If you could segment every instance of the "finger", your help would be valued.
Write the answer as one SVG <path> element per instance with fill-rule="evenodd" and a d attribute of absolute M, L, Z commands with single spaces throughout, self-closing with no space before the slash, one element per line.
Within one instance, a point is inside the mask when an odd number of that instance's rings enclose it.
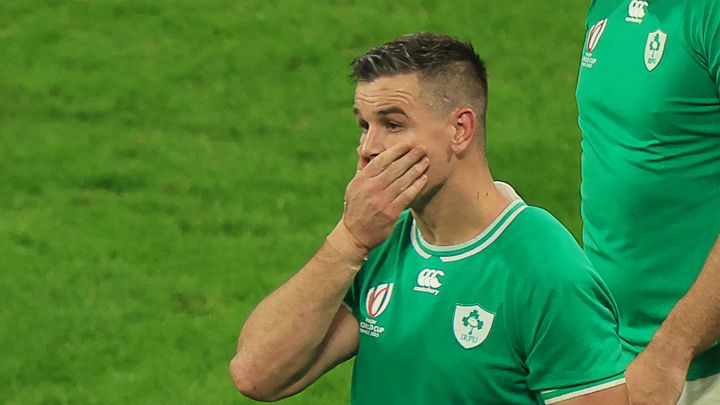
<path fill-rule="evenodd" d="M 386 189 L 394 200 L 399 195 L 414 183 L 417 179 L 423 175 L 429 166 L 430 161 L 428 157 L 424 157 L 408 169 L 389 186 Z"/>
<path fill-rule="evenodd" d="M 422 147 L 416 147 L 392 163 L 388 167 L 385 171 L 378 176 L 385 188 L 389 187 L 398 179 L 402 176 L 416 164 L 422 160 L 426 153 Z"/>
<path fill-rule="evenodd" d="M 369 177 L 374 177 L 386 170 L 389 165 L 399 158 L 407 153 L 412 148 L 408 143 L 402 142 L 404 143 L 399 143 L 393 146 L 381 153 L 370 162 L 363 170 Z"/>
<path fill-rule="evenodd" d="M 410 203 L 417 197 L 422 189 L 426 186 L 428 179 L 427 174 L 424 174 L 419 177 L 394 200 L 390 205 L 391 212 L 398 215 L 407 208 Z"/>

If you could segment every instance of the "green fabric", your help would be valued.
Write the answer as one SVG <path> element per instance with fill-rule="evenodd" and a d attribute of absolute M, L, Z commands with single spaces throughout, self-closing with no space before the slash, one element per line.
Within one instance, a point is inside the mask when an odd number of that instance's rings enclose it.
<path fill-rule="evenodd" d="M 589 385 L 605 383 L 608 378 L 622 379 L 621 344 L 618 337 L 615 305 L 608 291 L 571 235 L 546 211 L 525 205 L 519 198 L 484 232 L 468 244 L 449 248 L 431 246 L 422 240 L 410 214 L 404 212 L 390 238 L 371 253 L 345 298 L 362 328 L 353 374 L 352 399 L 353 404 L 436 404 L 475 403 L 543 404 L 542 391 L 558 389 L 587 389 Z"/>
<path fill-rule="evenodd" d="M 587 390 L 595 390 L 605 386 L 612 387 L 626 382 L 621 375 L 617 375 L 598 381 L 594 381 L 584 385 L 573 387 L 569 389 L 558 389 L 541 392 L 541 396 L 544 401 L 549 404 L 560 402 L 582 395 Z"/>
<path fill-rule="evenodd" d="M 720 230 L 720 5 L 717 0 L 651 0 L 639 22 L 628 21 L 630 1 L 596 0 L 590 5 L 577 90 L 579 124 L 582 131 L 582 214 L 584 222 L 583 237 L 586 253 L 609 287 L 618 304 L 620 317 L 620 334 L 624 341 L 624 360 L 627 364 L 645 347 L 671 308 L 687 291 L 696 278 Z M 720 371 L 720 350 L 717 346 L 694 360 L 688 379 L 700 378 Z M 662 55 L 655 64 L 646 65 L 646 46 L 662 37 L 657 30 L 667 35 Z M 598 40 L 596 24 L 606 19 L 606 25 Z"/>

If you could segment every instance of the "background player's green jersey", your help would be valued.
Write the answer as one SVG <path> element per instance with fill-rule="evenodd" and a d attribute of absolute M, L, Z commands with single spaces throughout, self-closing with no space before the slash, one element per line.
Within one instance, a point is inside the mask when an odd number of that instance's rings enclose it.
<path fill-rule="evenodd" d="M 720 0 L 667 0 L 641 1 L 595 0 L 590 7 L 577 91 L 580 127 L 583 133 L 582 189 L 583 238 L 587 255 L 606 282 L 617 301 L 620 313 L 620 334 L 625 342 L 625 363 L 629 362 L 649 341 L 672 307 L 687 291 L 696 278 L 720 229 Z M 720 349 L 717 345 L 695 359 L 687 378 L 693 379 L 720 372 Z"/>
<path fill-rule="evenodd" d="M 361 335 L 353 372 L 352 394 L 353 404 L 527 404 L 552 403 L 624 383 L 614 301 L 576 242 L 563 226 L 544 210 L 528 206 L 517 197 L 484 232 L 465 244 L 449 247 L 432 246 L 424 241 L 408 212 L 404 213 L 389 239 L 372 251 L 345 299 L 360 324 Z"/>

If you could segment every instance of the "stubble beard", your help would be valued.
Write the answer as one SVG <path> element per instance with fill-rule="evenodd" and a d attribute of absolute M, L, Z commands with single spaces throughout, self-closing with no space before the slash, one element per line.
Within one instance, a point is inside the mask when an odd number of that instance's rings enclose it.
<path fill-rule="evenodd" d="M 421 215 L 427 206 L 431 203 L 434 198 L 438 193 L 444 186 L 446 182 L 442 182 L 431 186 L 426 186 L 415 198 L 407 207 L 416 213 Z"/>

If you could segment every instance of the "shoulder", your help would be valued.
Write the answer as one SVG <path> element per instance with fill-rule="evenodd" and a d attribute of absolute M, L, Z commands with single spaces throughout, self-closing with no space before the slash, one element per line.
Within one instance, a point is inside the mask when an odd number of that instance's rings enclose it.
<path fill-rule="evenodd" d="M 557 285 L 563 281 L 574 283 L 582 281 L 591 282 L 596 276 L 591 264 L 573 236 L 553 215 L 541 208 L 529 206 L 519 215 L 508 228 L 508 234 L 502 244 L 502 248 L 514 273 L 532 283 Z"/>
<path fill-rule="evenodd" d="M 540 302 L 544 303 L 541 312 L 564 311 L 570 308 L 576 313 L 590 316 L 594 313 L 603 313 L 602 319 L 612 320 L 617 311 L 611 293 L 571 233 L 554 217 L 542 208 L 528 207 L 516 219 L 512 224 L 514 228 L 502 245 L 503 253 L 510 277 L 513 281 L 510 292 L 515 310 L 525 314 L 539 323 L 543 316 L 527 309 L 535 306 Z"/>
<path fill-rule="evenodd" d="M 547 211 L 541 208 L 532 206 L 527 206 L 525 210 L 519 214 L 510 226 L 512 230 L 511 234 L 517 243 L 522 241 L 522 247 L 529 249 L 539 249 L 548 248 L 568 250 L 572 252 L 580 252 L 579 246 L 568 230 L 551 214 Z"/>
<path fill-rule="evenodd" d="M 717 33 L 718 29 L 718 23 L 720 23 L 720 2 L 716 0 L 689 0 L 684 2 L 683 14 L 691 39 L 700 41 L 708 39 L 707 37 Z"/>
<path fill-rule="evenodd" d="M 586 19 L 586 30 L 590 28 L 590 26 L 606 18 L 616 9 L 621 6 L 620 1 L 618 0 L 592 0 L 589 2 L 588 9 Z"/>
<path fill-rule="evenodd" d="M 720 3 L 716 0 L 686 0 L 684 3 L 684 7 L 685 11 L 689 16 L 693 16 L 702 19 L 711 19 L 715 16 L 717 16 L 720 11 Z"/>
<path fill-rule="evenodd" d="M 716 0 L 686 0 L 682 7 L 683 15 L 689 30 L 689 34 L 696 37 L 695 39 L 703 39 L 707 35 L 711 35 L 716 33 L 718 29 L 718 24 L 720 24 L 720 2 Z"/>
<path fill-rule="evenodd" d="M 714 0 L 688 0 L 683 3 L 683 34 L 688 45 L 694 57 L 702 64 L 706 66 L 715 80 L 720 82 L 720 28 L 720 1 Z"/>

